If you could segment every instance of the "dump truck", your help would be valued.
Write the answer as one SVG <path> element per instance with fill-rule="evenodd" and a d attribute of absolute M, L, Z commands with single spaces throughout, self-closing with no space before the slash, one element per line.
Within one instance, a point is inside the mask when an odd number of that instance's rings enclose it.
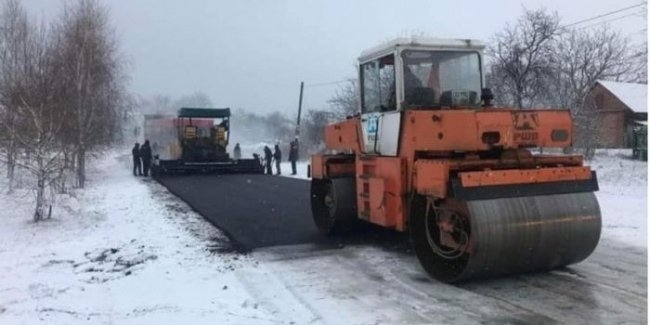
<path fill-rule="evenodd" d="M 175 117 L 156 115 L 145 116 L 145 125 L 144 130 L 145 138 L 150 140 L 153 157 L 152 175 L 157 176 L 162 174 L 199 172 L 228 173 L 263 173 L 263 168 L 259 156 L 255 154 L 251 158 L 237 159 L 232 159 L 227 151 L 230 133 L 230 108 L 219 109 L 211 108 L 181 108 Z"/>
<path fill-rule="evenodd" d="M 435 279 L 450 283 L 479 278 L 553 269 L 584 260 L 593 252 L 600 238 L 601 214 L 594 192 L 598 190 L 597 174 L 584 164 L 581 155 L 552 154 L 536 154 L 536 148 L 566 148 L 572 145 L 573 123 L 570 111 L 565 109 L 518 109 L 494 107 L 491 89 L 485 88 L 482 51 L 485 45 L 476 40 L 410 39 L 394 40 L 363 52 L 359 59 L 359 79 L 360 113 L 326 127 L 324 137 L 327 153 L 311 156 L 311 208 L 314 221 L 320 232 L 330 235 L 348 231 L 365 222 L 407 233 L 416 256 L 426 272 Z"/>

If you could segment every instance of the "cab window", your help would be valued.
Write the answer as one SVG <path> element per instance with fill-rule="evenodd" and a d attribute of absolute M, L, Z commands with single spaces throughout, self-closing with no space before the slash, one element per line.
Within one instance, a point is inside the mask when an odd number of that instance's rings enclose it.
<path fill-rule="evenodd" d="M 395 83 L 395 62 L 394 57 L 392 54 L 373 61 L 362 64 L 360 70 L 362 86 L 361 87 L 362 111 L 363 113 L 391 111 L 396 110 Z"/>
<path fill-rule="evenodd" d="M 476 106 L 480 104 L 481 77 L 480 58 L 477 52 L 455 51 L 412 51 L 402 52 L 404 67 L 404 95 L 406 108 L 421 107 L 470 106 Z"/>

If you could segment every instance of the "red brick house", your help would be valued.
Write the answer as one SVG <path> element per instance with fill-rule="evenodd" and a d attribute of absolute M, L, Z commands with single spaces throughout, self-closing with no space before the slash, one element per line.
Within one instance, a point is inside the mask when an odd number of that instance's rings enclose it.
<path fill-rule="evenodd" d="M 647 124 L 647 84 L 626 83 L 598 80 L 590 92 L 589 98 L 598 117 L 597 122 L 598 128 L 596 132 L 597 147 L 606 148 L 629 148 L 632 143 L 632 130 L 641 124 Z"/>

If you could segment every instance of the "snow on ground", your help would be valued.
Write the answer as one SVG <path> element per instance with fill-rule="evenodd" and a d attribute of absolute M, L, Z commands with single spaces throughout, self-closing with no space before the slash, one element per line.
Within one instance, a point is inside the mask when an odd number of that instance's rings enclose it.
<path fill-rule="evenodd" d="M 37 224 L 30 222 L 31 208 L 28 195 L 0 195 L 1 218 L 0 235 L 0 324 L 57 324 L 81 322 L 131 324 L 177 324 L 183 322 L 190 324 L 262 324 L 275 323 L 278 317 L 267 309 L 260 308 L 238 278 L 236 270 L 243 268 L 258 269 L 257 262 L 245 256 L 219 251 L 228 250 L 227 240 L 186 206 L 147 179 L 135 178 L 129 174 L 128 157 L 121 157 L 118 162 L 114 157 L 102 162 L 90 174 L 90 185 L 84 192 L 76 191 L 76 198 L 70 196 L 54 211 L 52 220 Z"/>
<path fill-rule="evenodd" d="M 308 174 L 308 165 L 311 163 L 307 161 L 298 161 L 296 164 L 296 175 L 291 175 L 291 171 L 292 171 L 290 162 L 281 162 L 281 168 L 282 176 L 301 179 L 309 179 Z M 273 170 L 275 173 L 275 165 Z"/>
<path fill-rule="evenodd" d="M 232 253 L 224 236 L 153 181 L 130 176 L 129 156 L 114 155 L 97 162 L 89 173 L 89 187 L 84 191 L 76 191 L 60 199 L 51 220 L 36 224 L 31 221 L 31 194 L 23 189 L 12 195 L 0 194 L 0 324 L 179 324 L 334 324 L 413 323 L 423 322 L 446 323 L 481 319 L 495 301 L 452 286 L 445 286 L 459 301 L 441 309 L 436 298 L 409 287 L 409 280 L 424 277 L 413 256 L 398 257 L 374 247 L 347 247 L 343 250 L 323 251 L 292 249 L 293 258 L 279 259 L 274 250 L 246 255 Z M 622 158 L 619 152 L 599 153 L 590 163 L 598 172 L 601 189 L 597 194 L 603 214 L 603 238 L 645 248 L 647 235 L 647 163 Z M 307 162 L 300 162 L 296 177 L 306 178 Z M 282 162 L 283 175 L 290 174 L 290 164 Z M 467 309 L 480 311 L 479 315 L 467 314 Z M 406 271 L 398 268 L 415 267 Z M 419 296 L 421 301 L 411 301 Z"/>
<path fill-rule="evenodd" d="M 603 223 L 602 233 L 601 237 L 620 241 L 630 245 L 647 248 L 647 218 L 648 214 L 647 205 L 648 190 L 647 175 L 647 162 L 630 160 L 631 150 L 604 150 L 598 152 L 593 160 L 587 162 L 597 173 L 600 189 L 596 194 L 600 204 Z"/>

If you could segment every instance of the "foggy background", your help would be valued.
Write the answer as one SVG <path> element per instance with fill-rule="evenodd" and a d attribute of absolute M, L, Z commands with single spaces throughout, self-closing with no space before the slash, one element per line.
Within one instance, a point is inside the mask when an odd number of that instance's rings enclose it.
<path fill-rule="evenodd" d="M 280 143 L 285 153 L 294 135 L 297 113 L 300 81 L 305 81 L 302 122 L 302 138 L 301 157 L 319 150 L 322 127 L 334 119 L 346 116 L 332 103 L 355 86 L 348 81 L 356 78 L 356 59 L 363 50 L 396 37 L 423 36 L 445 38 L 471 38 L 490 43 L 498 32 L 516 23 L 526 9 L 546 8 L 549 13 L 558 13 L 562 25 L 578 23 L 618 9 L 644 3 L 637 1 L 577 0 L 487 1 L 360 1 L 325 0 L 311 1 L 288 0 L 282 1 L 158 1 L 154 0 L 120 1 L 98 0 L 107 9 L 129 79 L 129 91 L 133 94 L 135 110 L 141 114 L 162 113 L 173 115 L 182 106 L 207 107 L 228 107 L 232 108 L 230 152 L 236 142 L 241 142 L 246 156 L 248 151 L 260 152 L 264 144 Z M 646 5 L 583 23 L 577 27 L 587 30 L 606 24 L 638 45 L 646 41 Z M 61 11 L 65 1 L 22 0 L 29 14 L 46 21 Z M 324 112 L 335 112 L 340 111 L 325 117 Z"/>
<path fill-rule="evenodd" d="M 542 7 L 558 12 L 564 23 L 571 23 L 603 13 L 639 3 L 633 0 L 616 1 L 604 0 L 452 1 L 366 1 L 322 0 L 312 1 L 290 0 L 269 1 L 259 0 L 233 1 L 163 1 L 157 0 L 111 1 L 98 1 L 110 9 L 110 17 L 123 53 L 130 64 L 131 90 L 143 96 L 162 94 L 179 97 L 199 92 L 206 94 L 216 107 L 230 107 L 265 113 L 279 111 L 295 117 L 297 113 L 299 82 L 306 81 L 304 104 L 306 109 L 323 109 L 327 107 L 327 100 L 340 84 L 330 83 L 355 76 L 356 59 L 362 50 L 394 37 L 418 34 L 443 38 L 471 38 L 487 41 L 507 24 L 515 22 L 524 7 L 531 9 Z M 645 8 L 607 17 L 594 23 L 636 13 L 610 22 L 611 26 L 637 41 L 645 40 Z M 47 18 L 59 11 L 63 1 L 22 0 L 32 14 Z M 308 86 L 323 83 L 330 84 L 314 87 Z"/>

